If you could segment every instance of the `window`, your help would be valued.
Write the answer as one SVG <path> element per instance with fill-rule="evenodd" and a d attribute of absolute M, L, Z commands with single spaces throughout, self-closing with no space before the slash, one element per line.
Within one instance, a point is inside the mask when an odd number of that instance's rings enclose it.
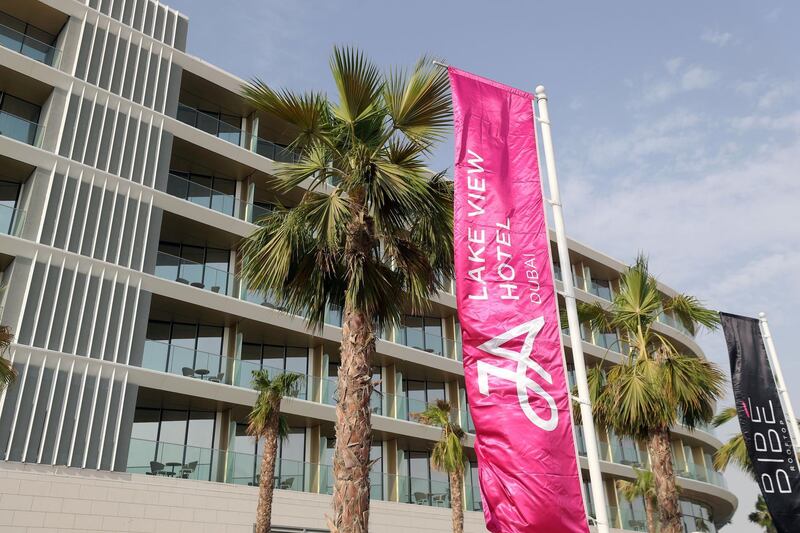
<path fill-rule="evenodd" d="M 19 183 L 4 181 L 0 180 L 0 233 L 8 234 L 12 234 L 16 223 L 18 222 L 19 215 L 16 209 L 19 197 L 21 187 Z"/>
<path fill-rule="evenodd" d="M 208 110 L 195 109 L 180 103 L 177 115 L 178 120 L 197 128 L 205 132 L 237 145 L 239 145 L 242 139 L 242 133 L 241 129 L 242 117 L 234 115 Z"/>
<path fill-rule="evenodd" d="M 222 363 L 222 355 L 224 328 L 220 326 L 150 320 L 148 324 L 142 367 L 191 377 L 216 379 L 222 381 L 225 369 Z"/>
<path fill-rule="evenodd" d="M 465 487 L 467 499 L 467 509 L 475 511 L 482 511 L 483 509 L 480 490 L 478 467 L 478 463 L 472 460 L 469 464 L 469 468 L 466 473 L 467 478 L 467 482 Z"/>
<path fill-rule="evenodd" d="M 229 478 L 233 483 L 257 486 L 259 478 L 261 456 L 263 452 L 264 441 L 261 437 L 257 440 L 247 433 L 247 424 L 243 422 L 236 422 L 229 449 L 233 453 L 228 465 Z M 290 428 L 287 437 L 278 441 L 278 459 L 275 471 L 275 487 L 285 490 L 303 491 L 305 486 L 305 428 Z"/>
<path fill-rule="evenodd" d="M 55 59 L 56 51 L 52 45 L 56 42 L 56 36 L 0 11 L 0 45 L 20 53 L 45 64 L 52 65 Z"/>
<path fill-rule="evenodd" d="M 250 378 L 254 370 L 266 369 L 271 376 L 284 372 L 293 372 L 305 377 L 299 385 L 298 398 L 307 398 L 308 351 L 307 347 L 277 345 L 248 342 L 243 342 L 241 356 L 241 368 L 236 377 L 236 385 L 250 387 Z"/>
<path fill-rule="evenodd" d="M 213 445 L 215 436 L 215 412 L 204 411 L 149 408 L 138 407 L 135 412 L 132 429 L 127 471 L 136 472 L 153 472 L 151 461 L 162 464 L 169 476 L 182 474 L 193 479 L 212 480 L 214 461 Z"/>
<path fill-rule="evenodd" d="M 435 317 L 427 317 L 407 315 L 404 319 L 399 331 L 399 340 L 404 345 L 438 355 L 446 355 L 444 341 L 442 334 L 442 322 L 441 318 Z"/>
<path fill-rule="evenodd" d="M 235 215 L 235 203 L 236 181 L 219 177 L 175 171 L 170 171 L 167 188 L 168 193 L 177 197 L 231 216 Z"/>
<path fill-rule="evenodd" d="M 405 411 L 406 419 L 411 420 L 413 414 L 421 412 L 425 410 L 429 404 L 435 403 L 438 399 L 446 400 L 445 387 L 444 382 L 437 382 L 417 380 L 403 379 L 403 385 L 406 397 L 405 398 L 406 407 Z"/>
<path fill-rule="evenodd" d="M 35 143 L 39 117 L 41 108 L 37 105 L 0 91 L 0 134 L 28 144 L 33 144 Z"/>
<path fill-rule="evenodd" d="M 216 293 L 228 294 L 233 287 L 232 278 L 228 271 L 230 258 L 230 250 L 211 248 L 161 241 L 159 245 L 159 250 L 156 262 L 155 275 L 164 279 L 170 279 L 202 289 L 208 289 Z"/>
<path fill-rule="evenodd" d="M 448 475 L 435 469 L 431 463 L 430 452 L 426 451 L 406 450 L 401 456 L 399 473 L 407 477 L 407 483 L 400 483 L 401 501 L 406 501 L 417 504 L 445 507 L 449 506 L 450 500 Z"/>

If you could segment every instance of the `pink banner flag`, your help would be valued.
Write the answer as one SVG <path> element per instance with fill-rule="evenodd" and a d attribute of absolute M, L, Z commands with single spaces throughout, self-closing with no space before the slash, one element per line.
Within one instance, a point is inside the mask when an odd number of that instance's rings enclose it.
<path fill-rule="evenodd" d="M 469 405 L 477 434 L 476 449 L 484 511 L 488 529 L 496 533 L 560 533 L 589 531 L 582 499 L 571 421 L 570 402 L 565 376 L 561 334 L 536 148 L 532 95 L 450 67 L 449 71 L 453 95 L 455 126 L 455 262 L 458 307 L 463 339 L 463 356 Z"/>

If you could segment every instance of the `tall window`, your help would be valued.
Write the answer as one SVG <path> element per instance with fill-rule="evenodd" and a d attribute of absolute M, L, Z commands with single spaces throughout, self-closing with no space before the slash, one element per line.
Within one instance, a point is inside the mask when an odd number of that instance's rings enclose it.
<path fill-rule="evenodd" d="M 209 110 L 195 109 L 186 105 L 180 104 L 178 109 L 177 116 L 178 120 L 197 128 L 205 132 L 237 145 L 240 144 L 242 137 L 241 125 L 242 121 L 242 117 L 230 114 Z"/>
<path fill-rule="evenodd" d="M 225 214 L 233 216 L 235 212 L 235 203 L 236 181 L 229 179 L 214 176 L 171 170 L 166 191 L 172 195 Z"/>
<path fill-rule="evenodd" d="M 18 183 L 0 180 L 0 233 L 11 234 L 18 219 L 18 215 L 16 208 L 18 202 L 21 185 Z"/>
<path fill-rule="evenodd" d="M 405 419 L 411 419 L 411 415 L 424 411 L 429 404 L 433 404 L 438 400 L 445 400 L 446 398 L 444 382 L 440 382 L 417 380 L 404 379 L 403 384 L 406 396 L 405 400 L 406 406 Z"/>
<path fill-rule="evenodd" d="M 232 277 L 229 273 L 230 250 L 212 248 L 161 241 L 159 245 L 159 251 L 156 263 L 155 275 L 162 278 L 173 280 L 217 293 L 228 294 L 232 287 Z"/>
<path fill-rule="evenodd" d="M 31 103 L 2 91 L 0 91 L 0 134 L 28 144 L 35 144 L 39 117 L 41 109 L 38 105 Z"/>
<path fill-rule="evenodd" d="M 478 463 L 472 460 L 469 464 L 469 468 L 466 473 L 467 478 L 466 489 L 467 505 L 469 510 L 478 511 L 482 511 L 483 509 L 480 490 L 478 471 Z"/>
<path fill-rule="evenodd" d="M 234 435 L 232 435 L 229 449 L 232 453 L 228 465 L 228 477 L 233 483 L 258 486 L 260 477 L 260 463 L 263 452 L 264 440 L 260 438 L 256 440 L 246 432 L 247 423 L 235 423 Z M 305 454 L 305 440 L 306 432 L 304 427 L 289 428 L 289 433 L 285 439 L 279 439 L 278 446 L 278 459 L 276 463 L 274 483 L 276 488 L 299 491 L 304 490 L 306 481 Z"/>
<path fill-rule="evenodd" d="M 215 457 L 213 446 L 215 435 L 215 413 L 211 411 L 168 409 L 138 407 L 135 412 L 132 428 L 128 462 L 128 471 L 143 473 L 157 471 L 177 476 L 183 473 L 185 478 L 214 480 Z M 151 465 L 151 461 L 160 465 L 163 469 L 155 465 Z"/>
<path fill-rule="evenodd" d="M 56 36 L 42 30 L 6 13 L 0 12 L 0 45 L 20 53 L 45 64 L 52 65 L 57 51 L 52 45 L 56 42 Z"/>
<path fill-rule="evenodd" d="M 442 333 L 442 320 L 438 317 L 416 316 L 408 315 L 403 318 L 403 323 L 399 330 L 399 342 L 405 345 L 438 355 L 445 355 L 445 345 Z"/>
<path fill-rule="evenodd" d="M 284 372 L 296 373 L 304 376 L 299 388 L 298 398 L 306 398 L 308 386 L 306 382 L 308 371 L 308 348 L 299 346 L 289 346 L 250 342 L 244 342 L 242 346 L 240 371 L 237 373 L 235 383 L 241 386 L 250 387 L 252 371 L 266 369 L 271 376 Z"/>
<path fill-rule="evenodd" d="M 401 457 L 399 473 L 407 477 L 400 484 L 401 496 L 402 500 L 417 504 L 445 507 L 449 506 L 450 498 L 448 475 L 433 468 L 431 462 L 429 451 L 405 450 Z"/>
<path fill-rule="evenodd" d="M 148 324 L 147 336 L 142 363 L 142 367 L 203 379 L 224 377 L 225 368 L 222 363 L 223 339 L 224 330 L 222 326 L 151 320 Z"/>

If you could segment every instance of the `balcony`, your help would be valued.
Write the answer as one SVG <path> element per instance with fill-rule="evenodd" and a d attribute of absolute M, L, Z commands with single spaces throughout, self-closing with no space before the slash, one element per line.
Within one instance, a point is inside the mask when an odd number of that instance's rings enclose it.
<path fill-rule="evenodd" d="M 182 122 L 228 142 L 254 152 L 274 161 L 285 162 L 293 162 L 297 160 L 297 155 L 285 147 L 263 139 L 255 135 L 242 130 L 242 117 L 228 114 L 199 110 L 179 102 L 177 114 L 177 119 Z"/>
<path fill-rule="evenodd" d="M 179 479 L 208 481 L 253 486 L 259 486 L 261 455 L 217 449 L 198 447 L 132 438 L 130 442 L 126 472 Z M 416 478 L 373 471 L 370 475 L 371 484 L 370 499 L 443 507 L 450 507 L 449 483 L 435 480 Z M 333 493 L 333 466 L 324 464 L 294 461 L 280 458 L 277 463 L 273 482 L 276 489 L 326 494 Z"/>
<path fill-rule="evenodd" d="M 160 278 L 178 282 L 197 288 L 231 296 L 234 291 L 234 275 L 226 270 L 219 269 L 206 262 L 200 262 L 168 253 L 160 250 L 157 255 L 154 275 Z"/>
<path fill-rule="evenodd" d="M 42 30 L 6 13 L 0 12 L 0 45 L 47 65 L 57 68 L 60 63 L 61 53 L 51 44 L 56 41 L 56 37 Z"/>
<path fill-rule="evenodd" d="M 38 123 L 27 119 L 14 113 L 0 109 L 0 135 L 11 138 L 23 143 L 38 147 L 41 147 L 41 142 L 43 135 L 44 128 L 39 126 Z M 0 93 L 0 100 L 6 100 L 2 96 L 7 96 Z"/>
<path fill-rule="evenodd" d="M 176 197 L 229 216 L 253 222 L 271 212 L 270 208 L 241 201 L 235 195 L 235 182 L 231 180 L 222 180 L 228 182 L 232 185 L 222 187 L 217 182 L 216 187 L 205 184 L 197 176 L 188 177 L 172 172 L 168 174 L 167 193 Z M 212 182 L 211 178 L 207 178 L 207 182 L 213 183 L 217 181 Z"/>
<path fill-rule="evenodd" d="M 25 211 L 14 207 L 14 205 L 0 201 L 0 234 L 15 236 L 19 236 L 25 220 Z"/>

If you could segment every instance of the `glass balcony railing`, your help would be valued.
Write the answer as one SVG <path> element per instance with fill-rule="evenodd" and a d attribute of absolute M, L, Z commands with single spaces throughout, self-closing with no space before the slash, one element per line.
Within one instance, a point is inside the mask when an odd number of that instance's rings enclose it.
<path fill-rule="evenodd" d="M 424 412 L 428 405 L 425 401 L 408 397 L 403 395 L 399 395 L 384 393 L 384 399 L 386 406 L 386 412 L 394 418 L 411 421 L 417 421 L 414 415 Z"/>
<path fill-rule="evenodd" d="M 60 62 L 61 53 L 53 46 L 38 40 L 3 24 L 0 24 L 0 46 L 7 48 L 50 66 L 57 68 Z"/>
<path fill-rule="evenodd" d="M 270 213 L 270 209 L 242 201 L 234 196 L 201 184 L 173 173 L 168 173 L 167 193 L 174 196 L 221 213 L 250 222 L 253 222 Z"/>
<path fill-rule="evenodd" d="M 133 438 L 130 442 L 126 472 L 180 479 L 210 481 L 240 485 L 259 486 L 261 456 L 256 454 L 176 444 Z M 372 471 L 370 475 L 371 486 L 370 499 L 443 507 L 450 507 L 449 483 L 443 481 L 415 478 Z M 279 458 L 276 464 L 273 482 L 276 489 L 326 494 L 332 494 L 334 482 L 333 469 L 331 465 L 297 461 Z"/>
<path fill-rule="evenodd" d="M 44 128 L 39 126 L 36 122 L 33 122 L 13 114 L 6 111 L 0 111 L 0 135 L 2 135 L 33 146 L 41 147 L 41 141 L 43 137 Z"/>
<path fill-rule="evenodd" d="M 598 447 L 601 460 L 612 462 L 628 466 L 645 469 L 649 467 L 649 459 L 646 454 L 641 453 L 635 444 L 612 438 L 610 442 L 598 439 Z M 702 465 L 698 465 L 691 463 L 685 465 L 673 460 L 674 468 L 677 476 L 713 484 L 727 489 L 727 484 L 722 474 Z M 581 425 L 575 425 L 579 456 L 586 456 L 585 438 Z"/>
<path fill-rule="evenodd" d="M 612 290 L 610 284 L 607 280 L 601 280 L 593 278 L 588 278 L 588 291 L 592 294 L 606 300 L 611 301 L 613 297 Z"/>
<path fill-rule="evenodd" d="M 449 483 L 445 481 L 438 481 L 421 478 L 408 477 L 404 476 L 391 476 L 396 478 L 397 485 L 398 501 L 405 503 L 450 508 L 450 490 Z"/>
<path fill-rule="evenodd" d="M 200 263 L 159 251 L 157 254 L 156 265 L 154 274 L 158 277 L 182 283 L 213 292 L 228 295 L 232 295 L 234 291 L 234 274 L 227 271 L 213 267 L 208 264 Z"/>
<path fill-rule="evenodd" d="M 397 340 L 396 343 L 436 355 L 451 358 L 456 358 L 456 341 L 436 334 L 427 333 L 423 333 L 419 331 L 410 331 L 401 327 L 397 332 L 396 336 Z"/>
<path fill-rule="evenodd" d="M 292 162 L 297 160 L 297 155 L 285 147 L 243 131 L 239 125 L 233 123 L 234 119 L 238 119 L 238 123 L 241 124 L 241 117 L 230 116 L 228 121 L 220 120 L 220 116 L 216 116 L 179 103 L 177 115 L 178 120 L 221 139 L 259 154 L 272 160 L 282 162 Z"/>
<path fill-rule="evenodd" d="M 0 233 L 15 236 L 19 236 L 25 220 L 25 211 L 8 205 L 0 204 Z"/>

